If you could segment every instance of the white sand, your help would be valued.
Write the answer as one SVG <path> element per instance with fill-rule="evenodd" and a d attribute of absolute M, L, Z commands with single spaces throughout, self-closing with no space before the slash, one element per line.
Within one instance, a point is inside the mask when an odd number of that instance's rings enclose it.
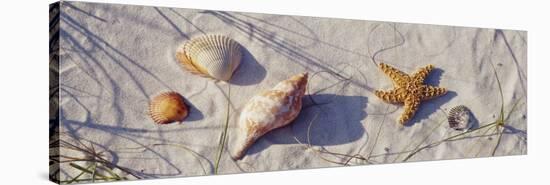
<path fill-rule="evenodd" d="M 370 156 L 369 164 L 401 162 L 409 153 L 397 154 L 461 133 L 448 128 L 445 113 L 452 107 L 463 104 L 472 110 L 480 126 L 493 122 L 499 116 L 501 103 L 498 85 L 491 64 L 495 65 L 503 90 L 505 116 L 518 100 L 518 105 L 506 122 L 507 128 L 494 155 L 511 155 L 526 154 L 527 32 L 517 31 L 350 20 L 191 10 L 186 9 L 63 2 L 62 7 L 60 80 L 61 130 L 83 139 L 93 141 L 99 149 L 111 151 L 108 155 L 116 164 L 138 171 L 143 177 L 193 176 L 213 173 L 218 143 L 225 119 L 228 83 L 219 83 L 184 72 L 177 64 L 174 56 L 177 47 L 190 38 L 206 34 L 225 34 L 237 40 L 245 49 L 242 64 L 235 72 L 231 87 L 232 105 L 228 148 L 232 147 L 232 136 L 238 133 L 233 126 L 240 110 L 250 97 L 297 73 L 310 71 L 309 93 L 315 102 L 327 104 L 314 106 L 309 96 L 304 98 L 304 108 L 296 120 L 288 126 L 270 132 L 255 143 L 242 161 L 234 161 L 224 152 L 220 166 L 220 173 L 234 173 L 341 166 L 323 159 L 345 162 L 348 158 L 315 152 L 322 148 L 332 152 L 354 155 Z M 385 62 L 409 73 L 430 63 L 437 68 L 429 77 L 426 83 L 447 88 L 450 92 L 446 95 L 423 103 L 410 124 L 401 128 L 396 121 L 403 110 L 402 106 L 384 103 L 372 93 L 374 89 L 391 89 L 393 84 L 373 63 L 371 57 L 375 52 L 398 44 L 402 39 L 393 27 L 403 34 L 404 44 L 381 52 L 376 57 L 378 62 Z M 444 143 L 417 153 L 408 161 L 435 160 L 491 156 L 499 135 L 488 137 L 474 137 Z M 180 92 L 191 105 L 190 116 L 181 124 L 155 125 L 146 113 L 149 99 L 156 94 L 170 90 Z M 332 71 L 352 80 L 347 83 L 338 83 L 341 79 L 326 72 L 314 74 L 320 71 Z M 311 122 L 310 141 L 313 148 L 308 148 L 294 139 L 307 144 L 308 127 Z M 177 146 L 155 145 L 165 143 L 185 146 L 197 154 Z M 75 174 L 68 167 L 62 178 Z M 350 160 L 351 165 L 368 163 L 360 160 Z M 466 136 L 483 135 L 483 131 Z M 491 128 L 485 135 L 495 133 Z"/>

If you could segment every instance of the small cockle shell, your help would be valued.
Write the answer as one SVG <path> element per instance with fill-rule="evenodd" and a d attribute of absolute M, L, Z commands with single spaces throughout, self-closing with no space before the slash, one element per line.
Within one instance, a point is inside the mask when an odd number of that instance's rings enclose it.
<path fill-rule="evenodd" d="M 456 130 L 461 130 L 465 131 L 469 129 L 472 125 L 473 118 L 470 111 L 467 107 L 463 105 L 459 105 L 450 109 L 448 117 L 448 121 L 450 128 L 452 128 Z"/>
<path fill-rule="evenodd" d="M 242 56 L 240 44 L 234 40 L 226 36 L 220 35 L 206 35 L 189 40 L 179 48 L 176 53 L 176 58 L 183 68 L 194 74 L 223 81 L 228 81 L 231 79 L 233 72 L 237 69 L 240 64 Z"/>
<path fill-rule="evenodd" d="M 167 124 L 173 122 L 181 122 L 187 117 L 188 113 L 188 108 L 184 102 L 183 97 L 179 93 L 173 92 L 165 92 L 156 96 L 150 101 L 149 108 L 149 114 L 154 121 L 158 124 Z"/>
<path fill-rule="evenodd" d="M 244 107 L 241 112 L 237 125 L 237 129 L 240 131 L 237 136 L 232 153 L 233 159 L 240 159 L 245 155 L 248 148 L 259 138 L 271 130 L 287 125 L 297 117 L 302 107 L 302 98 L 304 95 L 308 78 L 308 73 L 301 73 L 279 83 L 272 89 L 261 93 L 251 98 L 249 102 Z"/>

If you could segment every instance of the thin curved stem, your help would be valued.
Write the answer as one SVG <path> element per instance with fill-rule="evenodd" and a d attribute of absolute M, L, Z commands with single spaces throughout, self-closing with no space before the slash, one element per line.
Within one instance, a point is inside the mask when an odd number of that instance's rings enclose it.
<path fill-rule="evenodd" d="M 230 113 L 230 106 L 231 100 L 230 102 L 231 90 L 231 84 L 228 84 L 228 92 L 227 103 L 226 118 L 225 122 L 224 129 L 221 135 L 221 139 L 219 145 L 219 149 L 215 163 L 214 174 L 218 174 L 219 165 L 223 151 L 224 150 L 226 141 L 228 128 Z"/>

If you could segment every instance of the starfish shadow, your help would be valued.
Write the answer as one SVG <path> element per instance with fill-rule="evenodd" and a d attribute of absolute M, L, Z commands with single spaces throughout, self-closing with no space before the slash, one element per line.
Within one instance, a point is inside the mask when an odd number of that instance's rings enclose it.
<path fill-rule="evenodd" d="M 430 100 L 423 101 L 417 111 L 414 117 L 403 126 L 409 127 L 407 126 L 412 126 L 417 123 L 420 123 L 422 120 L 430 118 L 428 117 L 433 114 L 439 110 L 441 106 L 449 101 L 453 98 L 457 96 L 456 92 L 448 90 L 446 94 L 442 96 L 434 98 Z M 425 80 L 425 84 L 433 86 L 439 86 L 441 77 L 444 72 L 445 71 L 439 68 L 434 68 L 429 75 Z"/>
<path fill-rule="evenodd" d="M 444 73 L 444 70 L 438 68 L 434 68 L 430 73 L 428 77 L 425 80 L 425 84 L 435 86 L 439 86 L 442 74 Z"/>
<path fill-rule="evenodd" d="M 453 91 L 448 91 L 445 95 L 429 100 L 422 102 L 414 117 L 404 125 L 404 126 L 408 127 L 421 122 L 422 120 L 430 118 L 428 117 L 439 110 L 440 110 L 441 105 L 442 105 L 449 101 L 453 98 L 457 96 L 457 93 Z"/>

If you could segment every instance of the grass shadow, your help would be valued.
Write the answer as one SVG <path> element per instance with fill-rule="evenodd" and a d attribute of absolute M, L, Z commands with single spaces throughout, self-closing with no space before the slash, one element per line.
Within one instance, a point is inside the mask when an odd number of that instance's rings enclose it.
<path fill-rule="evenodd" d="M 218 19 L 228 26 L 230 26 L 249 40 L 256 42 L 295 63 L 303 67 L 307 71 L 327 71 L 331 73 L 336 74 L 338 70 L 335 66 L 327 65 L 328 64 L 335 64 L 307 51 L 308 48 L 300 45 L 294 40 L 277 34 L 277 31 L 268 29 L 267 26 L 276 28 L 288 33 L 294 34 L 312 42 L 313 43 L 309 47 L 320 45 L 333 48 L 348 53 L 359 56 L 363 58 L 367 58 L 366 55 L 319 40 L 317 35 L 309 36 L 272 23 L 268 23 L 267 21 L 247 15 L 236 13 L 221 11 L 211 11 L 207 10 L 199 13 L 212 16 Z M 356 81 L 351 81 L 351 83 L 359 87 L 365 88 L 367 85 Z M 311 30 L 313 29 L 306 27 L 303 23 L 297 22 L 300 24 L 307 30 Z M 266 27 L 255 26 L 258 24 L 266 24 Z M 309 32 L 310 34 L 314 34 L 313 32 Z"/>

